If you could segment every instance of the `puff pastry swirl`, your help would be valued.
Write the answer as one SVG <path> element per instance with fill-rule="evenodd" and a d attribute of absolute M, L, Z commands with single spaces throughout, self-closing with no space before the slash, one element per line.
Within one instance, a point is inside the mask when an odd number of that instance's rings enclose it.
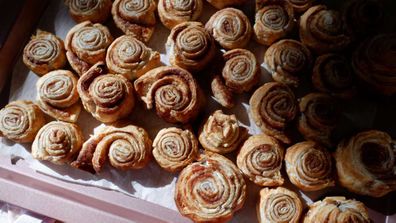
<path fill-rule="evenodd" d="M 136 79 L 141 76 L 148 71 L 156 67 L 160 66 L 160 54 L 148 47 L 142 42 L 132 36 L 124 35 L 114 40 L 114 41 L 109 47 L 106 56 L 106 64 L 108 68 L 111 73 L 120 74 L 127 78 L 128 80 L 132 80 Z"/>
<path fill-rule="evenodd" d="M 31 37 L 31 39 L 24 49 L 23 54 L 23 61 L 26 66 L 35 73 L 40 76 L 41 76 L 53 70 L 63 68 L 66 64 L 66 53 L 63 41 L 58 37 L 51 33 L 39 30 L 37 30 L 37 33 Z"/>
<path fill-rule="evenodd" d="M 290 223 L 298 223 L 301 215 L 303 206 L 301 201 L 297 194 L 294 192 L 282 187 L 278 187 L 275 189 L 263 188 L 260 192 L 260 197 L 259 201 L 257 205 L 257 214 L 259 223 L 273 222 Z"/>
<path fill-rule="evenodd" d="M 32 102 L 26 100 L 12 101 L 0 110 L 0 135 L 9 139 L 16 142 L 22 143 L 33 142 L 34 138 L 41 127 L 45 124 L 45 120 L 44 115 L 38 106 Z"/>
<path fill-rule="evenodd" d="M 348 222 L 355 223 L 367 223 L 372 222 L 369 217 L 367 209 L 363 203 L 355 200 L 350 200 L 343 197 L 327 197 L 322 200 L 316 202 L 310 205 L 309 206 L 309 210 L 305 217 L 303 222 L 306 223 L 327 222 L 328 223 L 344 223 Z"/>
<path fill-rule="evenodd" d="M 121 75 L 113 74 L 108 74 L 105 66 L 103 62 L 99 62 L 90 68 L 87 72 L 82 75 L 78 81 L 77 89 L 84 107 L 89 112 L 99 121 L 107 123 L 114 122 L 123 118 L 130 114 L 134 107 L 135 101 L 133 90 L 133 86 L 126 78 Z"/>
<path fill-rule="evenodd" d="M 253 119 L 256 124 L 264 133 L 277 139 L 286 144 L 290 144 L 291 140 L 286 131 L 287 124 L 293 120 L 297 112 L 297 103 L 294 94 L 287 85 L 275 82 L 270 82 L 265 84 L 256 90 L 251 97 L 249 102 L 250 106 L 250 111 Z"/>
<path fill-rule="evenodd" d="M 330 153 L 323 147 L 316 143 L 312 141 L 305 141 L 296 144 L 290 147 L 286 150 L 285 161 L 286 167 L 286 171 L 288 175 L 291 182 L 292 183 L 302 190 L 307 191 L 315 191 L 323 189 L 335 185 L 334 175 L 332 162 Z"/>
<path fill-rule="evenodd" d="M 396 190 L 396 149 L 395 142 L 387 133 L 375 130 L 360 132 L 348 140 L 341 142 L 338 146 L 335 155 L 336 164 L 339 180 L 341 185 L 354 193 L 376 197 L 381 197 L 392 191 Z"/>
<path fill-rule="evenodd" d="M 65 70 L 56 70 L 50 72 L 43 76 L 39 78 L 36 84 L 37 90 L 38 105 L 40 106 L 41 110 L 50 116 L 58 120 L 68 122 L 76 122 L 79 116 L 81 109 L 81 105 L 79 101 L 79 96 L 77 90 L 77 79 L 71 71 Z"/>
<path fill-rule="evenodd" d="M 241 142 L 245 140 L 247 136 L 247 129 L 239 126 L 237 118 L 234 114 L 230 115 L 224 114 L 221 110 L 217 110 L 209 117 L 203 126 L 200 132 L 199 136 L 199 140 L 201 144 L 206 150 L 217 153 L 222 154 L 228 153 L 237 149 Z"/>
<path fill-rule="evenodd" d="M 154 69 L 148 72 L 135 81 L 134 84 L 136 91 L 146 105 L 147 109 L 151 109 L 155 107 L 158 116 L 171 123 L 187 123 L 195 119 L 203 105 L 203 99 L 201 90 L 194 78 L 188 71 L 178 67 L 167 66 L 163 66 Z"/>
<path fill-rule="evenodd" d="M 175 201 L 180 213 L 196 222 L 224 222 L 229 221 L 237 210 L 241 209 L 246 198 L 246 185 L 242 175 L 234 164 L 226 158 L 220 155 L 213 153 L 207 153 L 200 156 L 198 162 L 193 163 L 186 167 L 180 174 L 176 184 L 175 195 Z"/>
<path fill-rule="evenodd" d="M 108 28 L 98 23 L 94 24 L 88 21 L 78 24 L 71 29 L 70 29 L 66 36 L 65 42 L 66 54 L 68 60 L 71 66 L 80 77 L 84 73 L 93 65 L 101 61 L 105 61 L 106 52 L 107 48 L 113 40 Z"/>
<path fill-rule="evenodd" d="M 153 155 L 158 164 L 164 169 L 170 172 L 176 172 L 182 170 L 186 166 L 191 163 L 197 158 L 198 154 L 198 141 L 194 135 L 190 130 L 183 130 L 179 128 L 174 127 L 170 127 L 159 131 L 153 142 Z"/>
<path fill-rule="evenodd" d="M 69 7 L 69 13 L 74 20 L 78 23 L 86 21 L 90 21 L 94 23 L 101 23 L 105 22 L 110 14 L 112 4 L 112 0 L 65 0 L 65 4 Z"/>
<path fill-rule="evenodd" d="M 83 144 L 82 149 L 77 158 L 72 164 L 73 167 L 96 173 L 101 172 L 104 167 L 107 160 L 109 160 L 110 165 L 115 168 L 120 170 L 141 169 L 147 165 L 151 158 L 152 141 L 150 139 L 147 132 L 142 128 L 140 127 L 119 122 L 112 125 L 105 126 L 96 134 L 92 136 Z"/>
<path fill-rule="evenodd" d="M 281 171 L 284 154 L 284 149 L 276 139 L 271 137 L 264 134 L 257 135 L 251 136 L 245 141 L 240 150 L 237 157 L 237 165 L 244 175 L 259 186 L 264 186 L 268 187 L 279 186 L 284 183 L 284 179 L 281 174 L 280 169 Z"/>
<path fill-rule="evenodd" d="M 32 145 L 32 149 L 31 153 L 34 158 L 40 160 L 46 160 L 59 165 L 64 164 L 70 163 L 80 151 L 83 141 L 83 137 L 81 129 L 77 125 L 70 123 L 58 121 L 53 121 L 43 126 L 37 134 L 34 141 Z"/>
<path fill-rule="evenodd" d="M 179 24 L 186 21 L 196 21 L 201 15 L 203 11 L 203 0 L 159 0 L 158 5 L 158 12 L 160 19 L 164 26 L 170 29 Z"/>
<path fill-rule="evenodd" d="M 245 14 L 240 10 L 232 8 L 225 8 L 214 13 L 206 24 L 205 27 L 208 31 L 221 46 L 226 49 L 244 48 L 250 40 L 252 33 L 252 27 L 249 20 Z"/>

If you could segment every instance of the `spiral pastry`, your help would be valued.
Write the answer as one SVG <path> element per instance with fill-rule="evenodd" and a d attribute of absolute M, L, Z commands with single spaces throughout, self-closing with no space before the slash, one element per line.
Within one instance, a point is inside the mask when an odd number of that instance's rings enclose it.
<path fill-rule="evenodd" d="M 354 78 L 350 64 L 343 56 L 336 54 L 324 54 L 316 59 L 312 75 L 312 81 L 315 88 L 319 91 L 326 93 L 331 94 L 337 97 L 344 98 L 350 98 L 355 95 L 356 91 L 354 84 Z"/>
<path fill-rule="evenodd" d="M 311 64 L 312 60 L 312 56 L 308 48 L 296 40 L 287 39 L 285 40 L 281 40 L 271 45 L 266 51 L 264 57 L 264 62 L 268 71 L 271 73 L 272 77 L 275 81 L 279 82 L 296 87 L 299 85 L 299 76 L 308 70 Z"/>
<path fill-rule="evenodd" d="M 245 140 L 247 136 L 247 130 L 244 128 L 239 126 L 237 118 L 234 114 L 230 115 L 223 114 L 222 110 L 217 110 L 209 117 L 203 126 L 200 132 L 199 136 L 199 140 L 204 149 L 221 154 L 228 153 L 237 149 L 241 142 Z"/>
<path fill-rule="evenodd" d="M 344 49 L 349 44 L 351 40 L 350 36 L 345 32 L 342 18 L 339 12 L 332 10 L 328 10 L 325 5 L 318 5 L 310 8 L 301 16 L 300 21 L 300 26 L 299 33 L 302 43 L 306 45 L 311 49 L 317 53 L 322 54 L 330 52 L 337 51 Z"/>
<path fill-rule="evenodd" d="M 203 11 L 203 4 L 202 0 L 159 0 L 158 7 L 158 12 L 160 19 L 164 26 L 170 29 L 179 24 L 186 21 L 196 21 L 201 15 Z"/>
<path fill-rule="evenodd" d="M 51 33 L 39 30 L 38 29 L 36 35 L 32 36 L 31 40 L 29 42 L 25 47 L 23 53 L 23 61 L 26 66 L 35 73 L 40 76 L 41 76 L 53 70 L 60 69 L 66 65 L 66 53 L 63 41 L 58 37 Z"/>
<path fill-rule="evenodd" d="M 94 24 L 89 21 L 87 21 L 76 25 L 67 33 L 65 41 L 66 55 L 69 62 L 71 66 L 80 76 L 87 71 L 90 67 L 96 63 L 101 61 L 105 61 L 106 50 L 113 40 L 108 28 L 98 23 Z"/>
<path fill-rule="evenodd" d="M 139 77 L 148 71 L 160 65 L 160 55 L 157 51 L 153 51 L 152 49 L 147 47 L 144 43 L 131 36 L 123 35 L 115 40 L 109 47 L 107 52 L 106 59 L 106 63 L 109 70 L 113 73 L 117 74 L 121 74 L 129 80 L 133 80 Z"/>
<path fill-rule="evenodd" d="M 57 121 L 53 121 L 43 126 L 37 134 L 32 145 L 31 153 L 34 158 L 40 160 L 46 160 L 59 165 L 64 164 L 70 163 L 80 151 L 83 141 L 83 137 L 81 129 L 77 125 L 65 122 Z"/>
<path fill-rule="evenodd" d="M 202 23 L 198 22 L 185 22 L 176 26 L 172 29 L 170 34 L 167 40 L 166 46 L 168 51 L 170 64 L 183 68 L 191 72 L 199 71 L 205 68 L 208 63 L 212 60 L 216 52 L 216 48 L 213 37 L 204 29 Z"/>
<path fill-rule="evenodd" d="M 5 137 L 11 140 L 16 142 L 23 143 L 33 142 L 34 138 L 39 130 L 45 123 L 45 119 L 43 114 L 39 107 L 30 101 L 22 100 L 11 102 L 4 107 L 0 111 L 0 136 Z"/>
<path fill-rule="evenodd" d="M 175 196 L 175 201 L 180 213 L 196 222 L 227 222 L 233 217 L 233 213 L 242 208 L 246 197 L 246 185 L 242 175 L 234 164 L 226 158 L 220 155 L 213 153 L 208 153 L 199 157 L 199 162 L 192 163 L 182 170 L 176 183 Z"/>
<path fill-rule="evenodd" d="M 392 191 L 396 191 L 396 141 L 391 138 L 387 133 L 375 130 L 360 132 L 346 141 L 340 143 L 338 146 L 335 154 L 336 164 L 340 184 L 349 190 L 355 193 L 375 197 L 381 197 Z"/>
<path fill-rule="evenodd" d="M 223 55 L 225 62 L 222 72 L 222 77 L 224 78 L 225 84 L 228 87 L 234 92 L 240 93 L 250 91 L 254 85 L 255 85 L 259 82 L 260 74 L 260 68 L 258 63 L 254 54 L 247 50 L 243 49 L 236 49 L 225 52 Z"/>
<path fill-rule="evenodd" d="M 286 0 L 293 8 L 297 13 L 302 13 L 306 11 L 306 10 L 310 8 L 315 1 L 316 0 Z"/>
<path fill-rule="evenodd" d="M 327 197 L 322 200 L 309 205 L 309 210 L 304 219 L 303 223 L 315 223 L 319 222 L 336 223 L 350 222 L 363 223 L 368 223 L 372 222 L 369 217 L 368 210 L 362 202 L 354 200 L 349 200 L 344 197 Z"/>
<path fill-rule="evenodd" d="M 294 94 L 289 87 L 283 84 L 275 82 L 268 82 L 255 91 L 250 99 L 250 111 L 253 119 L 256 124 L 264 133 L 277 139 L 286 144 L 290 144 L 291 140 L 285 131 L 288 123 L 293 120 L 297 112 L 297 103 Z"/>
<path fill-rule="evenodd" d="M 224 81 L 220 75 L 216 75 L 212 78 L 211 83 L 211 90 L 214 98 L 218 103 L 224 107 L 229 108 L 231 108 L 235 106 L 233 93 L 230 88 L 229 88 L 225 85 Z"/>
<path fill-rule="evenodd" d="M 332 139 L 331 141 L 332 132 L 336 126 L 338 121 L 339 113 L 336 100 L 330 96 L 322 93 L 311 93 L 306 95 L 300 99 L 299 104 L 300 114 L 298 122 L 298 128 L 299 132 L 303 135 L 306 140 L 312 140 L 320 143 L 328 147 L 332 146 Z"/>
<path fill-rule="evenodd" d="M 76 122 L 80 113 L 81 109 L 81 105 L 79 102 L 79 96 L 77 90 L 77 79 L 71 71 L 65 70 L 55 70 L 39 78 L 36 85 L 37 89 L 38 104 L 43 111 L 50 116 L 58 120 L 68 122 Z"/>
<path fill-rule="evenodd" d="M 317 143 L 312 141 L 305 141 L 296 144 L 290 147 L 286 150 L 285 161 L 286 167 L 286 171 L 292 184 L 304 191 L 315 191 L 323 189 L 327 187 L 334 186 L 335 182 L 333 173 L 331 155 L 325 148 L 321 146 Z"/>
<path fill-rule="evenodd" d="M 105 65 L 101 62 L 99 62 L 82 75 L 78 81 L 77 89 L 84 107 L 89 112 L 93 115 L 93 117 L 102 122 L 108 123 L 116 121 L 126 117 L 126 116 L 130 114 L 133 109 L 135 102 L 133 91 L 133 85 L 124 77 L 120 75 L 110 74 L 106 74 Z"/>
<path fill-rule="evenodd" d="M 188 130 L 183 130 L 179 128 L 172 127 L 160 130 L 157 135 L 153 142 L 153 155 L 155 159 L 160 166 L 167 171 L 172 172 L 176 172 L 182 170 L 186 166 L 193 162 L 197 158 L 198 154 L 198 142 L 196 138 L 192 132 Z"/>
<path fill-rule="evenodd" d="M 78 157 L 71 165 L 74 167 L 93 172 L 99 173 L 104 167 L 107 159 L 109 161 L 110 165 L 115 168 L 120 170 L 141 169 L 147 165 L 151 158 L 151 146 L 152 142 L 149 137 L 147 132 L 142 128 L 132 125 L 126 125 L 120 122 L 110 126 L 106 126 L 101 129 L 94 135 L 84 143 L 80 153 L 79 153 Z"/>
<path fill-rule="evenodd" d="M 285 37 L 290 34 L 293 30 L 295 26 L 294 10 L 290 5 L 282 1 L 278 1 L 265 6 L 256 12 L 255 19 L 255 23 L 253 28 L 255 34 L 255 38 L 258 43 L 268 46 L 277 41 Z"/>
<path fill-rule="evenodd" d="M 205 28 L 223 48 L 227 49 L 244 48 L 250 40 L 252 33 L 252 27 L 246 15 L 240 10 L 232 8 L 227 8 L 218 11 L 210 17 L 209 21 L 206 23 Z"/>
<path fill-rule="evenodd" d="M 65 4 L 69 7 L 69 13 L 74 20 L 79 23 L 86 21 L 90 21 L 94 23 L 101 23 L 105 22 L 110 14 L 112 4 L 112 0 L 65 0 Z"/>
<path fill-rule="evenodd" d="M 273 222 L 286 223 L 298 223 L 303 209 L 302 203 L 300 199 L 296 193 L 280 186 L 275 189 L 263 188 L 260 192 L 260 197 L 259 201 L 257 205 L 257 214 L 259 223 Z"/>
<path fill-rule="evenodd" d="M 360 81 L 361 81 L 374 91 L 381 94 L 388 95 L 394 95 L 396 92 L 396 67 L 394 62 L 396 58 L 396 34 L 381 34 L 366 40 L 359 46 L 353 54 L 352 63 L 352 67 Z"/>
<path fill-rule="evenodd" d="M 222 9 L 231 6 L 239 6 L 248 1 L 246 0 L 207 0 L 207 2 L 208 2 L 217 9 Z"/>
<path fill-rule="evenodd" d="M 280 170 L 281 170 L 284 154 L 284 149 L 277 140 L 271 137 L 264 134 L 250 136 L 244 143 L 241 149 L 238 154 L 237 159 L 237 165 L 244 175 L 259 186 L 273 187 L 282 185 L 284 183 L 284 179 L 281 174 Z"/>
<path fill-rule="evenodd" d="M 115 0 L 113 4 L 111 12 L 115 23 L 118 28 L 122 30 L 125 34 L 130 35 L 144 42 L 148 42 L 153 34 L 156 21 L 155 16 L 156 4 L 154 0 Z"/>
<path fill-rule="evenodd" d="M 354 0 L 352 1 L 348 1 L 343 11 L 343 16 L 344 22 L 348 31 L 352 34 L 354 38 L 359 38 L 367 36 L 377 32 L 379 27 L 381 27 L 384 19 L 384 9 L 382 4 L 377 0 Z"/>
<path fill-rule="evenodd" d="M 139 95 L 146 105 L 147 109 L 151 109 L 155 106 L 157 114 L 166 121 L 172 123 L 187 123 L 193 120 L 198 115 L 203 103 L 203 99 L 201 90 L 192 75 L 187 71 L 181 68 L 163 66 L 154 69 L 148 72 L 135 81 L 134 84 L 136 91 Z"/>

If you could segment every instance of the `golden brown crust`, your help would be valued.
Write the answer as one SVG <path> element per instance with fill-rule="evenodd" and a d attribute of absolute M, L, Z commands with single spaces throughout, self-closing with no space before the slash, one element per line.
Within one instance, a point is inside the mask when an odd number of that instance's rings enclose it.
<path fill-rule="evenodd" d="M 301 43 L 295 40 L 285 39 L 286 40 L 281 40 L 271 45 L 266 51 L 264 57 L 264 61 L 267 70 L 271 73 L 272 77 L 275 81 L 279 82 L 296 87 L 299 85 L 301 75 L 308 71 L 312 62 L 312 56 L 308 48 L 307 48 Z"/>
<path fill-rule="evenodd" d="M 284 179 L 281 174 L 280 170 L 281 170 L 284 154 L 284 149 L 277 140 L 271 137 L 264 134 L 257 135 L 251 136 L 245 141 L 238 154 L 237 159 L 237 165 L 243 174 L 256 184 L 260 186 L 279 186 L 284 183 Z"/>
<path fill-rule="evenodd" d="M 218 103 L 224 107 L 229 108 L 231 108 L 235 106 L 233 93 L 232 93 L 231 89 L 226 86 L 224 82 L 224 81 L 220 75 L 216 75 L 212 78 L 211 83 L 211 87 L 212 93 L 215 99 Z"/>
<path fill-rule="evenodd" d="M 233 8 L 227 8 L 220 10 L 213 14 L 208 21 L 205 26 L 206 29 L 223 48 L 227 49 L 244 48 L 250 40 L 252 33 L 252 27 L 249 20 L 245 14 L 240 10 Z"/>
<path fill-rule="evenodd" d="M 352 67 L 360 81 L 367 85 L 370 90 L 385 95 L 392 95 L 396 94 L 396 68 L 394 64 L 396 57 L 394 50 L 396 46 L 396 34 L 381 34 L 365 40 L 355 51 L 352 58 Z"/>
<path fill-rule="evenodd" d="M 336 223 L 367 223 L 371 222 L 368 213 L 367 209 L 363 203 L 355 200 L 348 200 L 344 197 L 327 197 L 322 200 L 309 205 L 309 210 L 304 219 L 303 223 L 315 223 L 319 222 Z"/>
<path fill-rule="evenodd" d="M 197 158 L 198 154 L 198 141 L 192 132 L 188 130 L 183 130 L 179 128 L 171 127 L 159 131 L 153 142 L 153 155 L 155 159 L 160 166 L 167 171 L 172 172 L 177 172 L 181 170 L 186 166 L 193 162 Z"/>
<path fill-rule="evenodd" d="M 44 115 L 38 106 L 32 102 L 26 100 L 12 101 L 0 110 L 0 135 L 9 139 L 16 142 L 22 143 L 33 142 L 34 138 L 41 127 L 45 124 L 45 120 Z"/>
<path fill-rule="evenodd" d="M 303 136 L 306 140 L 311 140 L 320 143 L 330 148 L 333 144 L 332 139 L 332 133 L 336 126 L 338 122 L 339 115 L 339 111 L 336 100 L 330 96 L 326 94 L 320 93 L 309 93 L 300 99 L 299 104 L 300 115 L 298 122 L 298 130 Z"/>
<path fill-rule="evenodd" d="M 304 12 L 312 6 L 315 1 L 316 0 L 286 0 L 294 9 L 297 13 L 302 13 Z"/>
<path fill-rule="evenodd" d="M 156 21 L 154 13 L 156 9 L 156 2 L 153 0 L 115 0 L 113 4 L 111 12 L 115 23 L 117 27 L 123 31 L 126 35 L 130 35 L 144 42 L 148 42 L 153 34 Z"/>
<path fill-rule="evenodd" d="M 261 44 L 268 46 L 277 41 L 284 38 L 290 34 L 293 30 L 296 25 L 295 17 L 293 8 L 287 2 L 281 1 L 273 1 L 264 5 L 261 9 L 256 12 L 255 19 L 255 23 L 253 28 L 255 34 L 254 36 L 256 41 Z"/>
<path fill-rule="evenodd" d="M 312 141 L 306 141 L 295 144 L 286 149 L 285 162 L 286 167 L 286 171 L 292 184 L 304 191 L 315 191 L 330 187 L 335 185 L 334 175 L 332 162 L 330 153 L 323 147 L 316 143 Z"/>
<path fill-rule="evenodd" d="M 153 69 L 136 80 L 134 83 L 135 88 L 140 97 L 146 105 L 147 109 L 151 109 L 155 107 L 158 116 L 171 123 L 187 123 L 195 119 L 202 107 L 203 101 L 201 89 L 191 74 L 182 68 L 170 66 L 164 66 Z"/>
<path fill-rule="evenodd" d="M 301 16 L 300 21 L 300 29 L 299 31 L 301 42 L 317 53 L 320 54 L 337 51 L 341 50 L 348 46 L 351 41 L 351 39 L 346 33 L 344 29 L 342 18 L 339 12 L 332 10 L 328 10 L 325 5 L 318 5 L 310 8 Z"/>
<path fill-rule="evenodd" d="M 43 112 L 52 117 L 58 120 L 68 122 L 76 122 L 80 113 L 81 109 L 81 105 L 79 101 L 79 96 L 77 90 L 77 79 L 71 71 L 65 70 L 56 70 L 50 72 L 39 78 L 36 84 L 37 90 L 37 96 L 38 104 Z"/>
<path fill-rule="evenodd" d="M 132 36 L 124 35 L 114 40 L 114 42 L 109 46 L 106 57 L 106 64 L 110 72 L 116 74 L 121 74 L 129 80 L 133 80 L 141 76 L 148 71 L 156 67 L 160 66 L 160 54 L 148 47 L 142 42 Z"/>
<path fill-rule="evenodd" d="M 333 95 L 337 97 L 344 98 L 350 98 L 356 94 L 356 88 L 354 82 L 354 77 L 350 63 L 346 58 L 340 55 L 336 54 L 325 54 L 318 57 L 315 62 L 312 75 L 312 81 L 314 86 L 316 90 Z"/>
<path fill-rule="evenodd" d="M 214 222 L 228 222 L 233 216 L 234 212 L 242 208 L 246 197 L 246 185 L 242 175 L 234 164 L 226 158 L 220 155 L 213 153 L 207 153 L 200 156 L 198 162 L 193 163 L 186 167 L 180 174 L 176 184 L 175 195 L 175 201 L 180 213 L 196 222 Z"/>
<path fill-rule="evenodd" d="M 230 115 L 224 114 L 221 110 L 217 110 L 209 117 L 203 126 L 200 132 L 199 136 L 199 140 L 204 149 L 216 153 L 223 154 L 231 152 L 238 148 L 239 145 L 246 139 L 247 135 L 247 130 L 243 127 L 239 126 L 238 120 L 234 114 Z"/>
<path fill-rule="evenodd" d="M 300 199 L 296 193 L 280 186 L 275 189 L 264 188 L 260 192 L 260 199 L 257 205 L 257 214 L 259 223 L 275 222 L 284 223 L 298 223 L 303 209 L 302 203 Z"/>
<path fill-rule="evenodd" d="M 53 121 L 43 126 L 37 134 L 34 141 L 32 145 L 32 156 L 36 159 L 49 161 L 56 164 L 65 164 L 69 163 L 73 160 L 80 150 L 83 142 L 83 136 L 81 130 L 77 125 L 70 123 L 58 121 Z"/>
<path fill-rule="evenodd" d="M 53 70 L 63 68 L 66 64 L 66 53 L 63 40 L 51 33 L 39 30 L 37 30 L 37 33 L 31 37 L 31 39 L 24 49 L 23 54 L 23 61 L 26 66 L 35 73 L 40 76 L 41 76 Z"/>
<path fill-rule="evenodd" d="M 202 0 L 159 0 L 158 5 L 158 12 L 160 19 L 164 26 L 170 29 L 179 24 L 186 21 L 195 21 L 201 16 L 203 9 L 203 4 Z"/>
<path fill-rule="evenodd" d="M 134 108 L 135 100 L 133 93 L 133 86 L 126 78 L 121 75 L 113 74 L 108 74 L 104 63 L 100 62 L 90 68 L 87 72 L 82 75 L 78 81 L 77 88 L 79 94 L 82 102 L 85 109 L 93 115 L 93 117 L 102 122 L 108 123 L 117 121 L 129 115 Z"/>
<path fill-rule="evenodd" d="M 65 0 L 65 3 L 69 9 L 69 13 L 75 22 L 80 23 L 86 21 L 90 21 L 94 23 L 101 23 L 105 22 L 110 14 L 112 4 L 112 0 Z"/>
<path fill-rule="evenodd" d="M 110 165 L 117 169 L 123 170 L 140 169 L 147 165 L 151 158 L 151 146 L 152 142 L 149 137 L 147 132 L 142 128 L 132 125 L 128 125 L 116 123 L 115 125 L 111 125 L 105 126 L 83 144 L 83 147 L 76 161 L 72 162 L 72 166 L 91 172 L 101 172 L 107 160 L 109 160 Z"/>
<path fill-rule="evenodd" d="M 277 139 L 286 144 L 290 144 L 291 140 L 286 131 L 287 124 L 293 120 L 297 112 L 297 103 L 294 94 L 287 85 L 275 82 L 269 82 L 257 89 L 253 94 L 249 101 L 251 114 L 253 119 L 256 124 L 264 133 Z"/>
<path fill-rule="evenodd" d="M 65 41 L 65 47 L 67 51 L 66 55 L 69 62 L 71 66 L 76 72 L 80 76 L 88 70 L 92 66 L 98 62 L 104 62 L 107 48 L 113 40 L 108 28 L 98 23 L 94 24 L 89 21 L 87 21 L 76 25 L 68 31 Z"/>
<path fill-rule="evenodd" d="M 216 48 L 213 37 L 205 30 L 202 23 L 198 22 L 185 22 L 175 26 L 171 31 L 166 43 L 167 51 L 168 51 L 170 64 L 183 68 L 191 72 L 196 72 L 204 69 L 213 58 L 216 52 Z"/>
<path fill-rule="evenodd" d="M 243 4 L 248 0 L 207 0 L 207 2 L 208 2 L 217 9 L 222 9 L 231 6 L 238 6 Z"/>
<path fill-rule="evenodd" d="M 387 133 L 375 130 L 361 132 L 347 140 L 340 143 L 337 148 L 335 155 L 337 171 L 340 183 L 342 186 L 355 193 L 375 197 L 381 197 L 392 191 L 396 190 L 396 146 L 395 142 Z"/>

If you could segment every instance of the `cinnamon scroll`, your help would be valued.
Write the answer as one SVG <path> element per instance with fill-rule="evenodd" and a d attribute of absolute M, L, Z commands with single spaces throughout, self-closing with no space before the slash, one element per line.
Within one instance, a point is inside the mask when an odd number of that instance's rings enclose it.
<path fill-rule="evenodd" d="M 221 46 L 226 49 L 244 48 L 250 40 L 252 33 L 252 28 L 248 18 L 243 12 L 237 9 L 231 8 L 227 8 L 218 11 L 212 15 L 208 22 L 206 23 L 205 27 L 208 31 Z"/>
<path fill-rule="evenodd" d="M 153 0 L 115 0 L 112 6 L 111 12 L 113 17 L 114 22 L 118 28 L 122 30 L 126 35 L 130 35 L 144 42 L 148 42 L 153 34 L 156 21 L 155 14 L 156 6 L 156 2 Z"/>
<path fill-rule="evenodd" d="M 39 30 L 37 30 L 37 33 L 31 37 L 31 39 L 24 49 L 23 54 L 23 61 L 26 66 L 35 73 L 40 76 L 41 76 L 53 70 L 63 68 L 66 64 L 66 53 L 63 41 L 58 37 L 51 33 Z"/>
<path fill-rule="evenodd" d="M 287 124 L 293 120 L 297 112 L 297 103 L 294 94 L 287 85 L 275 82 L 269 82 L 257 89 L 253 94 L 249 101 L 251 114 L 253 119 L 256 124 L 264 133 L 277 139 L 286 144 L 290 144 L 291 140 L 286 131 Z"/>
<path fill-rule="evenodd" d="M 50 116 L 58 120 L 68 122 L 76 122 L 79 116 L 81 109 L 81 105 L 79 101 L 79 96 L 77 90 L 77 79 L 71 71 L 65 70 L 55 70 L 39 78 L 36 84 L 37 90 L 38 105 L 40 106 L 41 110 Z"/>
<path fill-rule="evenodd" d="M 224 222 L 229 221 L 237 210 L 241 209 L 246 198 L 246 185 L 242 175 L 234 164 L 226 158 L 220 155 L 213 153 L 208 153 L 200 156 L 198 162 L 193 163 L 186 167 L 180 174 L 176 184 L 175 195 L 175 201 L 180 213 L 185 216 L 196 222 Z"/>
<path fill-rule="evenodd" d="M 191 72 L 196 72 L 201 70 L 205 68 L 213 58 L 216 52 L 216 48 L 213 37 L 205 30 L 202 23 L 198 22 L 184 22 L 174 27 L 171 31 L 166 43 L 167 51 L 168 51 L 170 64 L 183 68 Z"/>
<path fill-rule="evenodd" d="M 241 142 L 245 140 L 247 136 L 247 129 L 240 127 L 235 115 L 228 115 L 224 114 L 221 110 L 217 110 L 209 117 L 203 126 L 200 132 L 199 136 L 199 140 L 201 144 L 206 150 L 217 153 L 222 154 L 228 153 L 237 149 Z"/>
<path fill-rule="evenodd" d="M 97 173 L 101 172 L 108 160 L 111 166 L 117 169 L 123 170 L 140 169 L 147 165 L 151 158 L 151 145 L 152 143 L 146 131 L 142 128 L 132 125 L 127 125 L 120 123 L 116 123 L 116 124 L 103 127 L 99 132 L 89 138 L 83 145 L 77 159 L 71 164 L 73 167 L 88 171 Z"/>
<path fill-rule="evenodd" d="M 175 127 L 171 127 L 159 131 L 153 142 L 153 155 L 155 159 L 160 166 L 167 171 L 172 172 L 176 172 L 182 170 L 186 166 L 191 163 L 197 158 L 198 154 L 198 141 L 194 135 L 190 130 L 184 130 Z"/>
<path fill-rule="evenodd" d="M 376 197 L 381 197 L 392 191 L 396 190 L 396 146 L 395 142 L 387 133 L 375 130 L 372 130 L 359 133 L 347 140 L 340 143 L 338 146 L 335 154 L 336 164 L 339 180 L 341 185 L 354 193 Z"/>
<path fill-rule="evenodd" d="M 38 106 L 32 102 L 26 100 L 12 101 L 0 110 L 0 136 L 5 137 L 13 141 L 21 143 L 33 142 L 34 138 L 41 127 L 45 124 L 45 120 L 44 115 Z"/>
<path fill-rule="evenodd" d="M 57 121 L 53 121 L 43 126 L 37 134 L 33 143 L 31 152 L 33 157 L 36 159 L 49 161 L 56 164 L 65 164 L 69 163 L 73 160 L 80 150 L 83 142 L 83 137 L 81 129 L 77 125 L 65 122 Z"/>
<path fill-rule="evenodd" d="M 69 62 L 71 66 L 75 71 L 80 76 L 88 70 L 92 66 L 98 62 L 105 61 L 106 52 L 107 48 L 113 40 L 108 28 L 98 23 L 94 24 L 88 21 L 78 24 L 71 29 L 70 29 L 66 36 L 65 43 L 65 47 L 67 51 L 66 55 Z"/>
<path fill-rule="evenodd" d="M 127 78 L 129 80 L 134 80 L 141 76 L 148 71 L 156 67 L 160 66 L 160 54 L 148 47 L 142 42 L 135 38 L 127 35 L 124 35 L 114 40 L 107 50 L 106 60 L 106 64 L 108 68 L 111 73 L 120 74 Z"/>
<path fill-rule="evenodd" d="M 107 123 L 114 122 L 123 118 L 130 114 L 133 109 L 135 102 L 133 91 L 133 85 L 126 78 L 121 75 L 115 74 L 108 74 L 105 65 L 100 62 L 91 67 L 87 72 L 82 75 L 78 81 L 77 89 L 84 107 L 89 112 L 93 115 L 93 117 L 102 122 Z"/>
<path fill-rule="evenodd" d="M 286 151 L 285 159 L 286 169 L 287 173 L 291 182 L 296 186 L 302 190 L 307 191 L 315 191 L 323 189 L 335 185 L 334 175 L 332 162 L 330 153 L 325 148 L 318 144 L 312 141 L 305 141 L 296 144 L 290 147 Z"/>
<path fill-rule="evenodd" d="M 279 186 L 284 183 L 284 179 L 281 174 L 281 170 L 283 161 L 284 153 L 284 149 L 276 139 L 271 137 L 264 134 L 257 135 L 251 136 L 245 141 L 240 150 L 237 157 L 237 165 L 244 175 L 259 186 Z"/>
<path fill-rule="evenodd" d="M 69 7 L 69 13 L 73 19 L 75 21 L 78 23 L 86 21 L 90 21 L 94 23 L 101 23 L 105 22 L 110 14 L 112 4 L 112 0 L 65 0 L 65 4 Z"/>
<path fill-rule="evenodd" d="M 195 119 L 203 105 L 202 91 L 193 77 L 188 71 L 178 67 L 167 66 L 163 66 L 154 69 L 148 72 L 135 81 L 134 84 L 136 91 L 146 105 L 147 109 L 151 109 L 155 108 L 158 116 L 171 123 L 187 123 Z"/>
<path fill-rule="evenodd" d="M 179 24 L 186 21 L 196 21 L 201 15 L 203 11 L 203 0 L 159 0 L 158 5 L 158 12 L 160 19 L 164 26 L 170 29 Z"/>

